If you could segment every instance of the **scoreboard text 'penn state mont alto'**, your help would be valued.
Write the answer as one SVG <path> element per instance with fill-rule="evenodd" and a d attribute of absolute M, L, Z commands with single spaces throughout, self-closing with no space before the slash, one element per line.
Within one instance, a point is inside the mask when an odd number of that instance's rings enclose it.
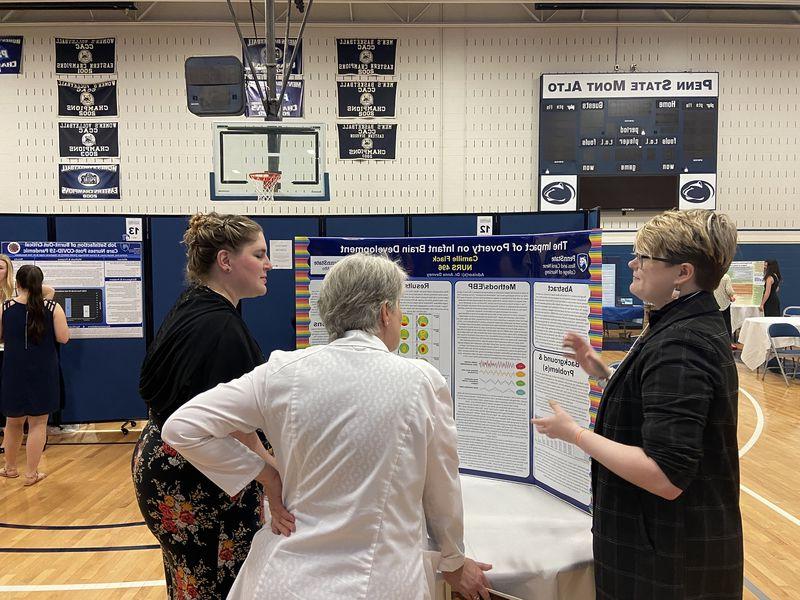
<path fill-rule="evenodd" d="M 635 73 L 545 74 L 541 76 L 539 143 L 539 211 L 566 211 L 599 207 L 606 209 L 629 210 L 680 208 L 715 208 L 719 85 L 718 73 Z"/>

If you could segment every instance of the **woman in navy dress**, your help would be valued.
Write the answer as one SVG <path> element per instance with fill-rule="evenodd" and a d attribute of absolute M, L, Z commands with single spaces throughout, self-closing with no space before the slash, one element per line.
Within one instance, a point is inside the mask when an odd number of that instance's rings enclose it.
<path fill-rule="evenodd" d="M 25 264 L 16 272 L 17 296 L 2 303 L 0 334 L 5 344 L 5 355 L 2 368 L 2 389 L 0 396 L 3 414 L 7 417 L 3 447 L 5 451 L 5 467 L 0 470 L 0 477 L 18 478 L 17 460 L 22 440 L 24 423 L 28 423 L 25 486 L 36 484 L 47 476 L 37 470 L 46 439 L 46 425 L 49 414 L 59 409 L 59 369 L 56 343 L 66 343 L 69 339 L 66 317 L 62 308 L 53 301 L 44 298 L 42 290 L 43 273 L 39 267 Z"/>

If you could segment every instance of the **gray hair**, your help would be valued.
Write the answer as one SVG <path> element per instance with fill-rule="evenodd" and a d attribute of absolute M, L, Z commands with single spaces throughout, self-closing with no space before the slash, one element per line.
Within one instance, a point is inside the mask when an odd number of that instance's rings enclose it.
<path fill-rule="evenodd" d="M 344 258 L 332 267 L 323 280 L 318 303 L 320 315 L 332 341 L 342 337 L 347 330 L 362 330 L 374 335 L 379 332 L 379 321 L 381 307 L 386 304 L 393 308 L 398 307 L 407 274 L 400 266 L 385 256 L 378 256 L 359 253 Z"/>

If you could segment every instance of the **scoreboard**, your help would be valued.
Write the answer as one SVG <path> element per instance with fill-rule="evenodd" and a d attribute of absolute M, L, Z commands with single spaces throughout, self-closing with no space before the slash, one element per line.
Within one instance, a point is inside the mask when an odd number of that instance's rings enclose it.
<path fill-rule="evenodd" d="M 718 73 L 596 73 L 592 74 L 545 74 L 541 76 L 539 123 L 539 210 L 571 210 L 596 207 L 625 210 L 679 208 L 716 208 L 716 188 L 718 111 Z"/>

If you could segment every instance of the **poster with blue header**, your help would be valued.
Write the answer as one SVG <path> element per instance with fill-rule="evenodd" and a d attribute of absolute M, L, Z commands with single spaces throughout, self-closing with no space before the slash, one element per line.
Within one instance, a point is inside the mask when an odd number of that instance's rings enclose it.
<path fill-rule="evenodd" d="M 66 315 L 72 339 L 100 338 L 143 338 L 142 244 L 137 242 L 71 242 L 9 241 L 0 243 L 0 250 L 11 258 L 15 271 L 24 264 L 33 264 L 42 269 L 45 284 L 55 288 L 55 301 L 61 305 Z"/>
<path fill-rule="evenodd" d="M 395 350 L 400 356 L 427 361 L 437 367 L 451 387 L 458 437 L 461 472 L 538 486 L 585 511 L 590 510 L 590 458 L 576 447 L 536 433 L 529 419 L 553 413 L 547 401 L 554 399 L 583 426 L 592 428 L 601 394 L 599 386 L 566 355 L 561 340 L 570 330 L 586 337 L 598 351 L 602 340 L 601 234 L 597 230 L 533 235 L 421 238 L 295 238 L 297 348 L 329 342 L 316 306 L 323 279 L 328 270 L 345 256 L 355 253 L 384 254 L 402 265 L 409 275 L 401 301 L 402 315 L 399 347 Z"/>

